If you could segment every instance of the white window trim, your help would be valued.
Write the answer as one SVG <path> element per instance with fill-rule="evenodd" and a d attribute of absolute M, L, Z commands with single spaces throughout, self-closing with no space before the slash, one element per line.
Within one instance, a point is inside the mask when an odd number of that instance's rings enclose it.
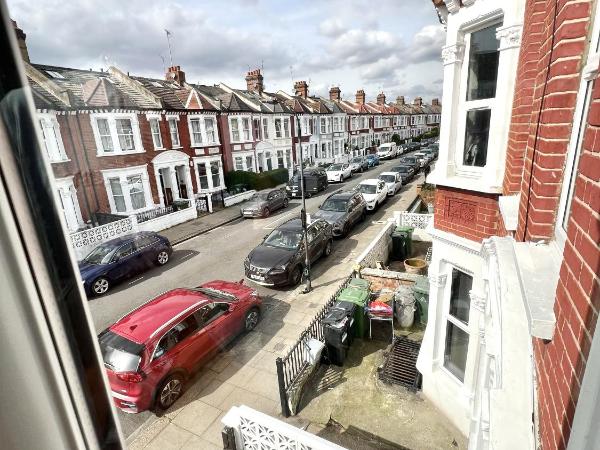
<path fill-rule="evenodd" d="M 147 165 L 144 164 L 139 166 L 113 169 L 107 169 L 101 171 L 107 194 L 112 214 L 134 214 L 155 208 L 154 207 L 147 169 Z M 135 210 L 132 208 L 129 190 L 126 179 L 131 176 L 135 176 L 141 174 L 146 207 Z M 112 178 L 119 178 L 121 185 L 126 208 L 126 212 L 117 212 L 109 180 Z"/>
<path fill-rule="evenodd" d="M 248 166 L 246 160 L 249 155 L 250 157 L 251 155 L 253 164 L 252 171 L 256 173 L 256 156 L 258 155 L 255 155 L 254 151 L 239 151 L 231 153 L 234 160 L 234 168 L 235 166 L 235 158 L 242 158 L 243 169 L 241 170 L 248 171 Z"/>
<path fill-rule="evenodd" d="M 77 229 L 70 229 L 67 221 L 65 217 L 65 222 L 70 232 L 73 232 L 84 226 L 84 222 L 82 218 L 80 205 L 77 196 L 77 191 L 74 185 L 74 176 L 67 176 L 69 177 L 57 178 L 54 180 L 58 193 L 58 195 L 62 197 L 63 204 L 61 204 L 64 216 L 64 201 L 67 197 L 71 200 L 75 208 L 75 217 L 78 227 Z"/>
<path fill-rule="evenodd" d="M 598 77 L 598 67 L 600 59 L 600 5 L 596 9 L 592 33 L 589 39 L 589 51 L 584 66 L 578 91 L 572 129 L 567 153 L 559 203 L 554 229 L 555 239 L 562 254 L 567 238 L 567 232 L 562 226 L 566 215 L 571 213 L 566 209 L 569 202 L 569 194 L 570 182 L 574 171 L 578 170 L 578 161 L 581 155 L 582 147 L 586 131 L 588 114 L 591 103 L 593 80 Z M 575 189 L 576 179 L 573 179 L 573 190 Z M 570 198 L 574 197 L 573 191 Z"/>
<path fill-rule="evenodd" d="M 234 115 L 228 117 L 229 132 L 231 143 L 239 143 L 252 142 L 253 140 L 251 125 L 251 115 Z M 245 119 L 249 121 L 250 127 L 250 139 L 246 140 L 244 136 L 243 120 Z M 239 140 L 234 140 L 233 135 L 232 119 L 237 119 L 238 125 Z"/>
<path fill-rule="evenodd" d="M 147 115 L 147 119 L 150 127 L 152 142 L 155 150 L 163 150 L 165 149 L 161 131 L 161 126 L 160 126 L 162 118 L 160 115 L 150 115 L 152 116 Z M 152 121 L 156 121 L 158 128 L 158 139 L 160 142 L 160 146 L 156 146 L 154 133 L 152 129 Z"/>
<path fill-rule="evenodd" d="M 171 148 L 174 149 L 178 149 L 182 147 L 181 142 L 181 138 L 179 125 L 180 117 L 179 115 L 167 115 L 166 117 L 168 128 L 169 126 L 169 136 L 171 140 Z M 173 142 L 171 130 L 171 120 L 175 121 L 177 135 L 179 143 L 178 145 L 174 145 Z"/>
<path fill-rule="evenodd" d="M 144 153 L 145 151 L 142 144 L 137 114 L 133 113 L 91 113 L 90 118 L 91 124 L 96 144 L 97 152 L 97 157 L 126 155 L 131 154 Z M 117 133 L 116 124 L 116 119 L 128 119 L 131 121 L 132 135 L 134 146 L 134 150 L 123 150 L 121 149 Z M 104 152 L 97 124 L 97 119 L 106 119 L 110 130 L 113 146 L 113 152 Z"/>
<path fill-rule="evenodd" d="M 216 115 L 210 114 L 187 114 L 188 130 L 192 149 L 193 148 L 197 148 L 213 146 L 220 145 L 217 120 Z M 197 142 L 194 140 L 192 127 L 190 122 L 193 120 L 199 120 L 202 142 Z M 214 141 L 209 141 L 206 126 L 205 119 L 212 119 L 213 125 Z"/>
<path fill-rule="evenodd" d="M 262 118 L 261 119 L 262 139 L 265 140 L 269 140 L 271 135 L 272 135 L 272 131 L 271 127 L 272 125 L 272 121 L 268 119 L 270 118 L 264 117 Z"/>
<path fill-rule="evenodd" d="M 193 158 L 194 168 L 194 172 L 196 179 L 198 191 L 199 194 L 203 194 L 217 192 L 221 190 L 225 189 L 223 166 L 221 156 L 216 155 L 214 156 L 209 156 L 197 157 Z M 220 185 L 216 189 L 213 185 L 212 179 L 212 175 L 210 169 L 210 163 L 218 160 L 219 164 L 219 171 Z M 199 174 L 197 168 L 198 164 L 204 164 L 206 168 L 208 186 L 208 189 L 200 189 L 200 179 Z"/>
<path fill-rule="evenodd" d="M 52 113 L 38 113 L 37 116 L 38 121 L 43 129 L 41 129 L 43 144 L 46 148 L 46 138 L 45 129 L 52 129 L 56 138 L 60 159 L 54 159 L 50 156 L 45 147 L 44 150 L 49 158 L 50 163 L 58 163 L 70 161 L 66 153 L 60 129 L 60 125 L 57 119 L 56 114 Z"/>

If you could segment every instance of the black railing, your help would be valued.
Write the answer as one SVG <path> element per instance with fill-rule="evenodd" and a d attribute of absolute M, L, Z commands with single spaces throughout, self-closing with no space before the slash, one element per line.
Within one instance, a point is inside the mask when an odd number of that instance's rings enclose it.
<path fill-rule="evenodd" d="M 138 213 L 135 214 L 138 223 L 142 223 L 162 216 L 170 214 L 174 212 L 188 208 L 190 205 L 190 201 L 181 199 L 173 202 L 173 204 L 168 206 L 156 208 L 151 210 Z"/>
<path fill-rule="evenodd" d="M 298 379 L 305 367 L 305 350 L 304 346 L 306 341 L 311 338 L 324 342 L 324 332 L 321 320 L 330 310 L 342 290 L 347 287 L 353 275 L 350 275 L 340 286 L 335 293 L 315 316 L 308 326 L 303 330 L 298 339 L 285 356 L 276 359 L 276 364 L 280 398 L 282 415 L 289 418 L 290 412 L 288 402 L 288 393 L 289 389 Z"/>

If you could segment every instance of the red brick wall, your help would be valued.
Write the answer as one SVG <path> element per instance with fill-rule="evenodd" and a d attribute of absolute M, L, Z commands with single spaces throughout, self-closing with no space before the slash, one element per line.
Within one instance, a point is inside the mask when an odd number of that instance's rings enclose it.
<path fill-rule="evenodd" d="M 499 231 L 498 227 L 499 213 L 497 195 L 479 193 L 442 186 L 438 186 L 436 190 L 434 224 L 436 228 L 478 242 L 491 236 L 498 235 Z"/>
<path fill-rule="evenodd" d="M 588 29 L 590 10 L 590 1 L 570 0 L 556 0 L 548 1 L 528 0 L 525 30 L 540 31 L 540 35 L 533 33 L 529 48 L 525 48 L 521 53 L 519 68 L 521 77 L 517 81 L 517 101 L 524 103 L 522 110 L 516 103 L 513 113 L 507 170 L 504 185 L 509 192 L 513 192 L 519 171 L 521 151 L 525 148 L 522 174 L 519 223 L 516 235 L 517 240 L 533 240 L 550 239 L 553 233 L 567 148 L 570 136 L 582 61 L 582 52 Z M 525 135 L 526 109 L 531 109 L 526 147 L 523 147 Z M 529 96 L 534 64 L 536 73 L 530 105 Z"/>

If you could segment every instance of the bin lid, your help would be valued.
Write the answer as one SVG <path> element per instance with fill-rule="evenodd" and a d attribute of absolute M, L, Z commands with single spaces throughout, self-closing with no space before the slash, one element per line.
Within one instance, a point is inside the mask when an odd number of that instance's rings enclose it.
<path fill-rule="evenodd" d="M 352 278 L 349 283 L 349 286 L 368 289 L 370 286 L 370 282 L 361 278 Z"/>
<path fill-rule="evenodd" d="M 344 301 L 353 303 L 362 306 L 366 306 L 369 296 L 369 292 L 366 290 L 354 287 L 350 287 L 342 290 L 336 299 L 339 301 Z"/>
<path fill-rule="evenodd" d="M 355 303 L 346 301 L 338 301 L 333 305 L 333 309 L 344 311 L 347 316 L 353 316 L 354 312 L 355 309 L 357 305 Z"/>
<path fill-rule="evenodd" d="M 345 310 L 339 309 L 332 309 L 323 317 L 322 322 L 325 326 L 326 325 L 332 326 L 336 328 L 340 328 L 345 325 L 347 318 L 347 314 Z"/>
<path fill-rule="evenodd" d="M 427 277 L 425 276 L 419 276 L 415 281 L 414 286 L 413 284 L 413 289 L 416 293 L 427 294 L 429 293 L 429 281 Z"/>
<path fill-rule="evenodd" d="M 412 233 L 414 230 L 414 228 L 409 226 L 398 226 L 395 228 L 395 232 L 402 233 L 402 232 L 407 233 L 405 232 Z"/>

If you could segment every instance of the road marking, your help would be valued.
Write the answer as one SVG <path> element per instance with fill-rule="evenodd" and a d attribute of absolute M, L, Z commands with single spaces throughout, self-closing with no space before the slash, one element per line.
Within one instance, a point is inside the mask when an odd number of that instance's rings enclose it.
<path fill-rule="evenodd" d="M 138 282 L 139 281 L 144 279 L 144 277 L 142 276 L 140 277 L 139 277 L 130 281 L 128 284 L 128 285 L 132 285 Z"/>
<path fill-rule="evenodd" d="M 279 217 L 265 226 L 263 229 L 270 230 L 274 229 L 275 228 L 274 224 L 275 224 L 283 219 L 284 219 L 292 215 L 296 214 L 296 212 L 290 212 L 286 214 Z"/>

